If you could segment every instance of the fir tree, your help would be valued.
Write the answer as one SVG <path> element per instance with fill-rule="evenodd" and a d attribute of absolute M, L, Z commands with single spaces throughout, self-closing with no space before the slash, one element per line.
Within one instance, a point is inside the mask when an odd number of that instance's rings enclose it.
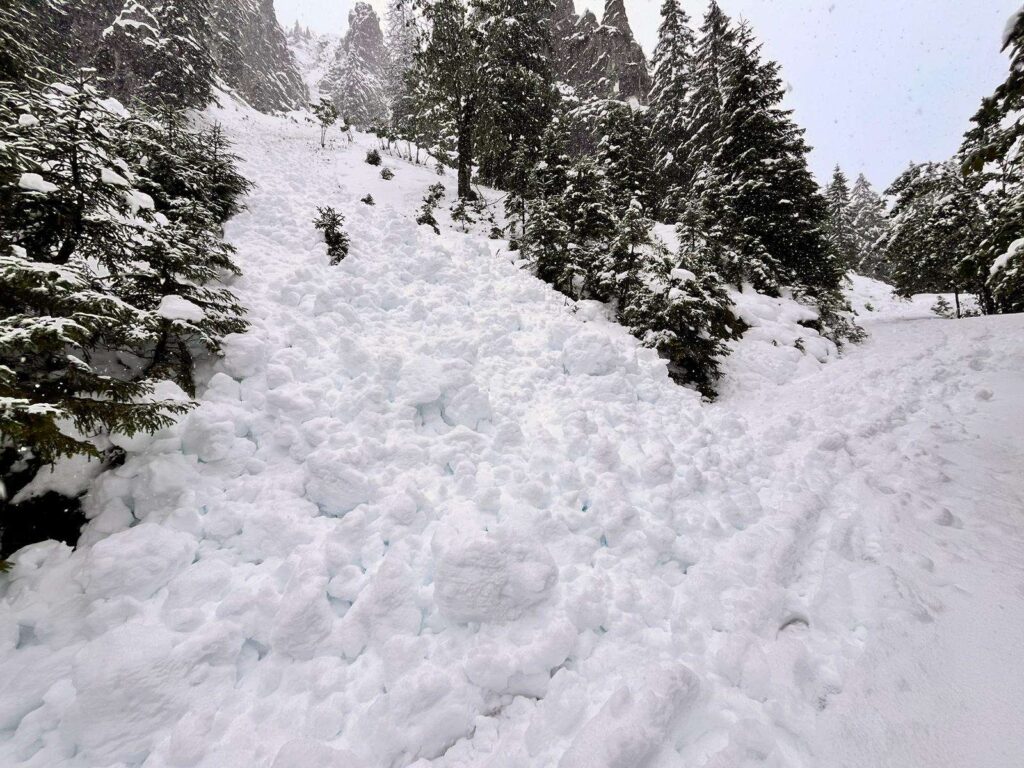
<path fill-rule="evenodd" d="M 749 281 L 762 291 L 777 291 L 783 284 L 800 284 L 814 295 L 838 292 L 844 271 L 830 252 L 823 233 L 827 215 L 826 204 L 807 166 L 807 147 L 789 112 L 780 107 L 784 94 L 777 63 L 763 60 L 749 27 L 735 28 L 716 3 L 711 2 L 694 55 L 694 80 L 687 112 L 688 140 L 683 151 L 688 168 L 687 217 L 720 244 L 714 249 L 732 260 L 716 267 L 728 281 L 738 284 Z"/>
<path fill-rule="evenodd" d="M 978 190 L 968 183 L 955 163 L 927 163 L 920 165 L 913 165 L 894 182 L 886 194 L 895 199 L 891 214 L 890 230 L 885 241 L 886 256 L 897 292 L 908 297 L 917 293 L 955 293 L 958 315 L 960 311 L 959 295 L 963 292 L 979 293 L 984 286 L 973 269 L 965 269 L 965 264 L 976 251 L 983 235 L 984 216 Z"/>
<path fill-rule="evenodd" d="M 692 77 L 695 36 L 689 25 L 689 18 L 677 0 L 664 0 L 661 10 L 661 23 L 652 61 L 653 76 L 649 110 L 655 162 L 654 167 L 660 205 L 664 215 L 677 215 L 682 211 L 685 186 L 684 147 L 687 136 L 686 116 Z"/>
<path fill-rule="evenodd" d="M 0 97 L 0 143 L 13 147 L 20 190 L 0 212 L 0 229 L 8 243 L 0 261 L 0 305 L 6 309 L 0 324 L 0 430 L 6 439 L 23 446 L 42 462 L 77 452 L 97 453 L 88 439 L 100 429 L 128 433 L 157 430 L 185 407 L 180 403 L 144 401 L 151 388 L 148 381 L 127 375 L 115 354 L 137 352 L 153 344 L 155 315 L 115 294 L 116 280 L 143 259 L 141 248 L 160 221 L 154 215 L 152 198 L 142 192 L 123 154 L 139 128 L 135 120 L 105 103 L 87 72 L 73 85 L 57 84 L 38 94 L 5 92 Z M 66 421 L 75 427 L 71 434 L 59 425 Z"/>
<path fill-rule="evenodd" d="M 695 386 L 706 397 L 714 397 L 716 384 L 721 375 L 719 362 L 729 354 L 728 340 L 736 338 L 741 327 L 731 311 L 732 303 L 704 251 L 686 246 L 674 260 L 662 250 L 646 262 L 644 278 L 627 300 L 621 319 L 637 337 L 667 360 L 670 376 L 680 384 Z"/>
<path fill-rule="evenodd" d="M 857 177 L 850 196 L 849 215 L 853 241 L 853 248 L 858 260 L 854 268 L 857 273 L 888 282 L 889 276 L 882 243 L 887 233 L 888 222 L 884 203 L 863 174 Z"/>
<path fill-rule="evenodd" d="M 458 176 L 457 195 L 461 197 L 473 197 L 472 172 L 475 156 L 475 136 L 479 114 L 478 48 L 466 9 L 461 0 L 420 0 L 420 8 L 427 30 L 424 42 L 417 53 L 413 70 L 408 74 L 415 105 L 415 132 L 443 154 L 454 151 Z"/>
<path fill-rule="evenodd" d="M 211 11 L 209 0 L 165 0 L 154 8 L 153 14 L 159 26 L 159 38 L 147 57 L 152 73 L 142 89 L 142 99 L 148 103 L 172 109 L 199 108 L 206 106 L 211 101 L 214 76 L 214 61 L 211 54 L 212 34 L 209 22 Z"/>
<path fill-rule="evenodd" d="M 505 187 L 514 169 L 513 160 L 518 149 L 536 150 L 551 119 L 556 96 L 548 54 L 550 50 L 549 25 L 553 7 L 550 0 L 473 0 L 471 20 L 476 56 L 479 112 L 476 130 L 476 143 L 480 177 L 494 186 Z"/>
<path fill-rule="evenodd" d="M 607 191 L 612 204 L 620 214 L 624 214 L 635 200 L 647 214 L 654 209 L 653 170 L 650 163 L 650 132 L 643 112 L 633 110 L 629 105 L 616 102 L 606 102 L 596 128 L 600 139 L 597 150 L 597 161 L 604 173 L 607 181 Z"/>
<path fill-rule="evenodd" d="M 828 217 L 825 229 L 828 243 L 833 255 L 838 258 L 845 270 L 853 269 L 859 261 L 859 255 L 857 251 L 853 231 L 850 190 L 847 178 L 837 164 L 825 194 L 827 203 Z"/>

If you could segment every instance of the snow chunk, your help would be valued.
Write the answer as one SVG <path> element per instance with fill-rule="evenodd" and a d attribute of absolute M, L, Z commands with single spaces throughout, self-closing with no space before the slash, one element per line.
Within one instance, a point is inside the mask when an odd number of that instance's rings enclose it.
<path fill-rule="evenodd" d="M 52 466 L 42 468 L 35 476 L 12 500 L 13 505 L 43 495 L 49 492 L 54 492 L 67 497 L 76 497 L 85 492 L 92 481 L 103 470 L 103 462 L 84 455 L 77 455 L 70 457 L 62 457 L 57 459 Z"/>
<path fill-rule="evenodd" d="M 608 336 L 594 331 L 584 330 L 567 340 L 562 355 L 563 366 L 567 373 L 576 376 L 603 376 L 611 374 L 622 367 L 624 362 Z"/>
<path fill-rule="evenodd" d="M 39 120 L 35 116 L 28 113 L 24 113 L 19 116 L 18 125 L 22 127 L 30 127 L 38 124 Z"/>
<path fill-rule="evenodd" d="M 527 539 L 508 529 L 502 528 L 490 533 L 454 537 L 446 547 L 438 537 L 434 539 L 435 551 L 440 549 L 435 576 L 435 599 L 443 615 L 454 622 L 509 622 L 522 617 L 531 608 L 545 601 L 555 585 L 558 575 L 554 560 L 542 544 Z"/>
<path fill-rule="evenodd" d="M 32 192 L 36 192 L 44 194 L 52 192 L 58 191 L 59 187 L 51 182 L 47 182 L 41 175 L 34 173 L 23 173 L 19 180 L 19 187 L 24 190 Z"/>
<path fill-rule="evenodd" d="M 105 167 L 101 172 L 101 179 L 102 183 L 114 186 L 127 187 L 131 186 L 130 182 L 125 178 L 113 170 Z"/>
<path fill-rule="evenodd" d="M 688 283 L 696 280 L 696 276 L 692 271 L 680 268 L 674 268 L 670 273 L 672 278 L 681 282 Z"/>
<path fill-rule="evenodd" d="M 108 537 L 96 543 L 87 554 L 81 577 L 83 587 L 88 594 L 101 598 L 128 595 L 140 600 L 149 598 L 192 563 L 197 547 L 197 540 L 190 535 L 151 523 L 145 523 Z"/>
<path fill-rule="evenodd" d="M 181 320 L 189 322 L 198 322 L 204 319 L 205 315 L 202 308 L 180 296 L 171 294 L 163 297 L 157 310 L 159 316 L 169 320 Z"/>

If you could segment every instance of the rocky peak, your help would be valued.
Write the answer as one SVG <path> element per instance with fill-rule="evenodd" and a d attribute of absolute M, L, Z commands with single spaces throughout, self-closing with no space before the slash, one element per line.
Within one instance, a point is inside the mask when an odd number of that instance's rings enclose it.
<path fill-rule="evenodd" d="M 557 80 L 572 87 L 582 99 L 608 98 L 645 103 L 651 86 L 646 57 L 631 31 L 623 0 L 607 0 L 601 23 L 589 9 L 578 17 L 571 0 L 559 0 L 554 9 L 551 25 L 552 47 L 552 58 Z"/>

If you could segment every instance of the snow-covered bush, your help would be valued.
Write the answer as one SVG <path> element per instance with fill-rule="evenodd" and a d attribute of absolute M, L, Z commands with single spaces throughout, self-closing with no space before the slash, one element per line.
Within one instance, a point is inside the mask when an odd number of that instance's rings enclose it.
<path fill-rule="evenodd" d="M 365 162 L 372 166 L 380 166 L 382 161 L 379 151 L 375 148 L 368 151 L 366 155 Z"/>
<path fill-rule="evenodd" d="M 444 185 L 440 183 L 436 183 L 429 187 L 424 197 L 416 223 L 420 225 L 430 226 L 437 234 L 440 234 L 440 229 L 434 213 L 446 193 Z"/>
<path fill-rule="evenodd" d="M 347 233 L 343 231 L 344 216 L 331 207 L 317 207 L 318 215 L 313 223 L 315 227 L 323 232 L 331 265 L 339 264 L 348 255 L 350 242 Z"/>

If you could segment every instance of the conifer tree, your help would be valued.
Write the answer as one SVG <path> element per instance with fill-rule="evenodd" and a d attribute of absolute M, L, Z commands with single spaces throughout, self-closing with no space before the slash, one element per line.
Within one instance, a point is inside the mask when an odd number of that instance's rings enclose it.
<path fill-rule="evenodd" d="M 417 132 L 428 136 L 430 144 L 439 148 L 442 153 L 454 152 L 458 178 L 457 195 L 462 198 L 473 197 L 472 173 L 475 157 L 475 137 L 479 116 L 478 48 L 463 0 L 419 0 L 419 7 L 426 28 L 425 39 L 415 57 L 415 64 L 408 77 L 414 91 Z"/>
<path fill-rule="evenodd" d="M 705 397 L 714 397 L 716 384 L 721 375 L 719 362 L 730 353 L 726 341 L 737 337 L 741 325 L 731 312 L 732 304 L 719 278 L 703 250 L 685 245 L 674 259 L 662 248 L 655 247 L 656 254 L 645 265 L 645 277 L 628 299 L 621 319 L 638 338 L 668 361 L 670 376 L 680 384 L 694 385 Z"/>
<path fill-rule="evenodd" d="M 0 212 L 0 228 L 9 242 L 0 262 L 0 305 L 6 309 L 0 327 L 0 430 L 5 438 L 25 447 L 41 462 L 77 452 L 96 453 L 88 438 L 99 429 L 130 433 L 159 429 L 186 406 L 170 402 L 142 402 L 150 389 L 149 382 L 124 375 L 113 357 L 94 355 L 95 350 L 133 353 L 152 343 L 154 314 L 124 300 L 112 290 L 112 281 L 139 261 L 139 248 L 157 223 L 152 198 L 141 191 L 123 153 L 138 126 L 131 117 L 106 103 L 87 72 L 73 85 L 56 84 L 39 93 L 5 91 L 0 98 L 0 143 L 14 147 L 20 190 Z M 74 434 L 59 426 L 65 421 L 74 426 Z"/>
<path fill-rule="evenodd" d="M 716 268 L 732 283 L 752 282 L 760 291 L 775 291 L 785 284 L 799 284 L 814 295 L 838 292 L 843 273 L 837 259 L 830 253 L 823 232 L 827 214 L 825 202 L 807 166 L 807 147 L 789 112 L 780 107 L 784 94 L 777 63 L 763 60 L 749 27 L 734 27 L 715 1 L 711 3 L 694 55 L 694 80 L 687 112 L 688 141 L 683 150 L 688 167 L 687 217 L 722 245 L 715 250 L 734 259 Z"/>
<path fill-rule="evenodd" d="M 906 297 L 918 293 L 955 293 L 958 315 L 961 313 L 959 294 L 965 292 L 980 294 L 984 286 L 974 270 L 965 269 L 965 263 L 976 251 L 983 235 L 984 216 L 978 191 L 963 177 L 958 166 L 951 162 L 913 165 L 896 180 L 886 193 L 894 198 L 890 229 L 885 241 L 886 256 L 896 290 Z"/>
<path fill-rule="evenodd" d="M 512 160 L 520 149 L 530 152 L 537 148 L 551 119 L 555 98 L 549 55 L 550 48 L 549 25 L 553 8 L 550 0 L 473 0 L 471 20 L 476 59 L 479 113 L 476 129 L 476 141 L 480 178 L 488 183 L 504 188 L 514 170 Z"/>
<path fill-rule="evenodd" d="M 889 278 L 882 242 L 887 232 L 888 224 L 884 203 L 864 175 L 860 173 L 850 194 L 849 215 L 852 232 L 853 248 L 858 260 L 854 268 L 857 273 L 885 281 Z"/>
<path fill-rule="evenodd" d="M 850 190 L 847 178 L 839 166 L 837 165 L 825 193 L 828 209 L 828 218 L 825 229 L 828 243 L 833 255 L 837 257 L 845 270 L 853 269 L 859 261 L 853 231 Z"/>
<path fill-rule="evenodd" d="M 397 134 L 406 124 L 413 110 L 413 103 L 406 75 L 412 70 L 421 34 L 413 6 L 413 0 L 389 0 L 386 15 L 385 48 L 387 56 L 385 63 L 384 90 L 390 116 L 391 130 Z"/>
<path fill-rule="evenodd" d="M 968 271 L 986 281 L 981 297 L 983 308 L 989 311 L 1009 312 L 1024 311 L 1024 250 L 1019 247 L 1024 235 L 1024 170 L 1020 161 L 1021 148 L 1024 143 L 1024 120 L 1021 116 L 1024 105 L 1024 14 L 1018 14 L 1007 28 L 1003 49 L 1009 51 L 1011 59 L 1008 77 L 983 104 L 973 119 L 973 126 L 966 135 L 960 153 L 965 170 L 981 188 L 986 218 L 986 233 L 976 252 L 965 261 Z"/>
<path fill-rule="evenodd" d="M 152 72 L 150 80 L 143 87 L 142 98 L 146 103 L 172 109 L 202 108 L 211 101 L 214 76 L 214 63 L 211 52 L 212 36 L 209 21 L 211 10 L 209 0 L 163 0 L 155 9 L 153 14 L 159 26 L 159 38 L 149 55 Z"/>
<path fill-rule="evenodd" d="M 667 216 L 677 215 L 684 209 L 682 197 L 685 193 L 684 147 L 687 137 L 686 115 L 692 79 L 695 36 L 689 25 L 689 18 L 677 0 L 664 0 L 661 10 L 661 23 L 652 61 L 652 88 L 649 108 L 656 184 L 662 213 Z"/>
<path fill-rule="evenodd" d="M 631 106 L 618 102 L 606 102 L 597 123 L 597 131 L 600 138 L 597 149 L 597 161 L 607 180 L 607 192 L 612 204 L 620 215 L 624 215 L 635 200 L 647 215 L 654 210 L 653 170 L 651 162 L 650 132 L 643 112 L 633 110 Z"/>

